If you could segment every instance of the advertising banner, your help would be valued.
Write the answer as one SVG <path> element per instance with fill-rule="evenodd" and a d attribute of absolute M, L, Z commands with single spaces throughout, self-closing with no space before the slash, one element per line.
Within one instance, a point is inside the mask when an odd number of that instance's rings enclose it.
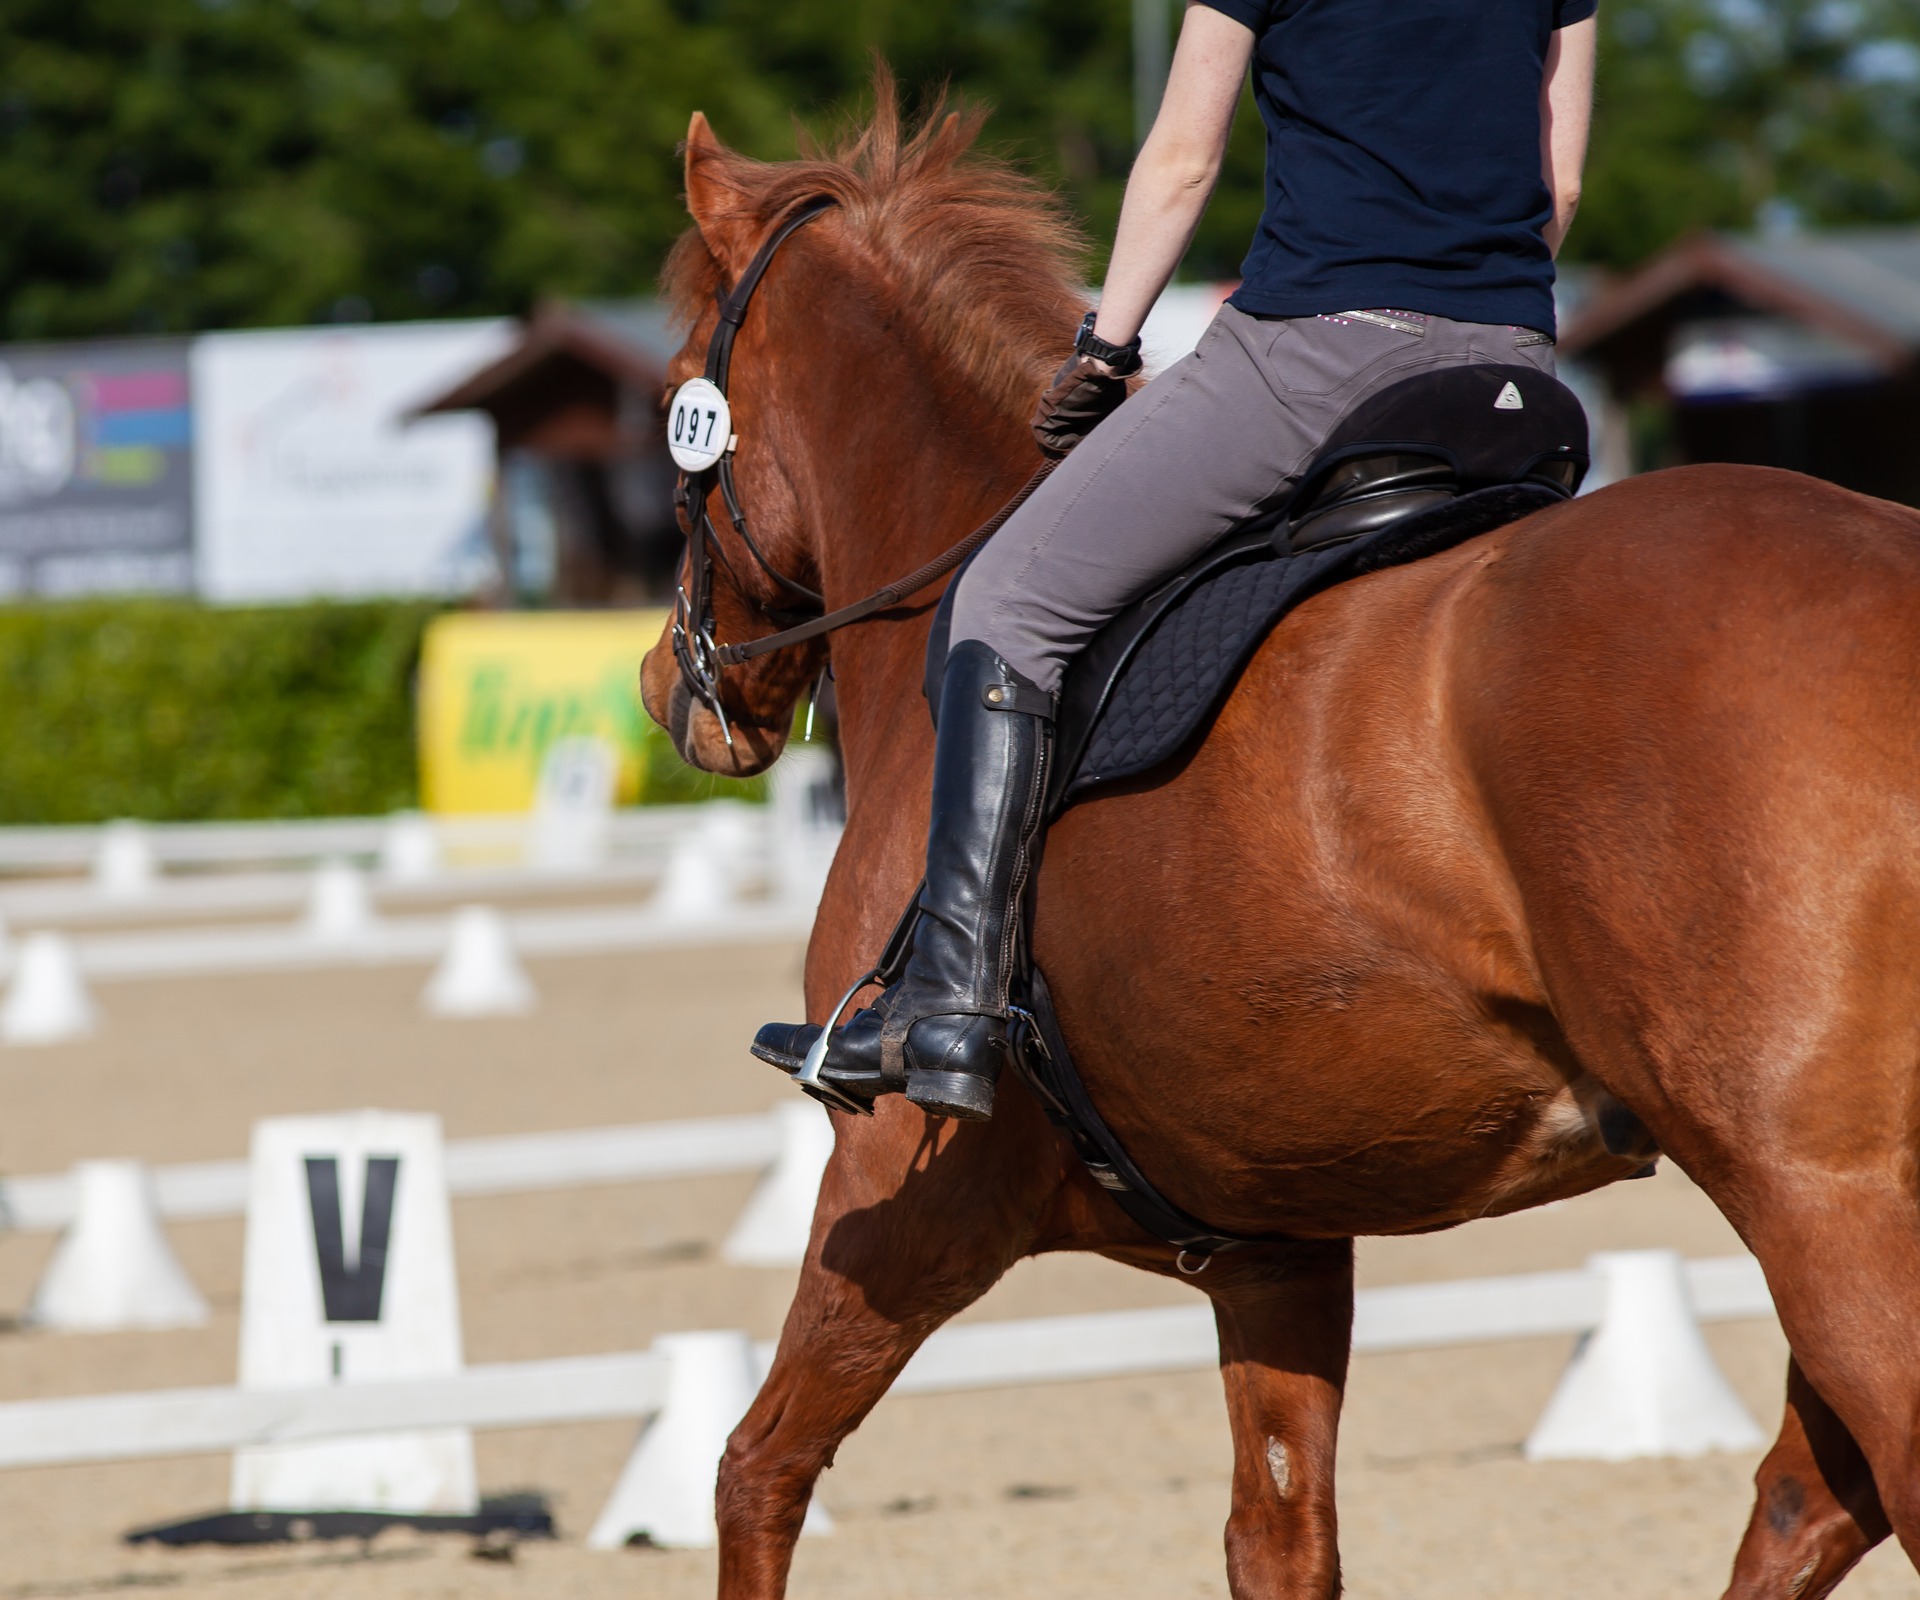
<path fill-rule="evenodd" d="M 196 463 L 198 589 L 206 599 L 227 602 L 286 601 L 318 596 L 457 595 L 473 591 L 494 570 L 485 525 L 493 465 L 491 422 L 479 415 L 437 416 L 409 423 L 406 412 L 502 355 L 515 333 L 511 321 L 495 320 L 214 334 L 195 342 L 191 362 L 199 435 Z"/>
<path fill-rule="evenodd" d="M 192 419 L 186 341 L 150 340 L 0 349 L 0 598 L 140 591 L 181 592 L 192 587 Z"/>
<path fill-rule="evenodd" d="M 625 805 L 640 799 L 645 744 L 660 735 L 640 704 L 637 680 L 641 659 L 660 637 L 665 611 L 598 613 L 462 613 L 436 618 L 426 630 L 421 668 L 419 729 L 422 797 L 427 810 L 443 813 L 509 812 L 531 809 L 546 754 L 559 740 L 599 738 L 618 754 L 615 800 Z"/>

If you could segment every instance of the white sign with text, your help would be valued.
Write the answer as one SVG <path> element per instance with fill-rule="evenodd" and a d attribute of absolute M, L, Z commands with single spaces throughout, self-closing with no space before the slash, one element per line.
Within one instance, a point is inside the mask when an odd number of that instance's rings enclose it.
<path fill-rule="evenodd" d="M 437 415 L 409 422 L 406 415 L 502 355 L 515 335 L 510 320 L 487 320 L 212 334 L 195 342 L 191 357 L 198 437 L 195 460 L 197 586 L 204 599 L 227 602 L 285 601 L 317 596 L 454 595 L 470 592 L 492 573 L 485 520 L 494 468 L 491 421 L 479 414 Z"/>
<path fill-rule="evenodd" d="M 296 1387 L 453 1374 L 463 1365 L 457 1280 L 439 1118 L 430 1115 L 366 1111 L 339 1115 L 269 1119 L 255 1125 L 250 1159 L 239 1379 L 242 1387 Z M 236 1452 L 230 1488 L 232 1509 L 471 1514 L 478 1504 L 471 1435 L 463 1428 L 246 1449 Z"/>

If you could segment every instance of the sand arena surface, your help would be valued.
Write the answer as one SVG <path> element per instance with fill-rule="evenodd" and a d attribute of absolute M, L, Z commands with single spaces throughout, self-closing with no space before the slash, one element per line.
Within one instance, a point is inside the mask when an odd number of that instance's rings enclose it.
<path fill-rule="evenodd" d="M 743 1047 L 757 1021 L 799 1013 L 795 946 L 533 962 L 543 1008 L 533 1020 L 435 1023 L 418 1014 L 419 967 L 101 985 L 102 1035 L 81 1045 L 0 1051 L 0 1171 L 38 1174 L 86 1157 L 136 1156 L 156 1163 L 240 1156 L 255 1117 L 371 1105 L 439 1111 L 451 1138 L 765 1109 L 783 1091 Z M 1225 1595 L 1221 1539 L 1232 1462 L 1218 1377 L 1199 1373 L 887 1400 L 846 1446 L 819 1490 L 838 1531 L 800 1544 L 792 1593 L 841 1599 L 981 1595 L 1056 1599 Z M 1755 1453 L 1626 1465 L 1525 1464 L 1518 1447 L 1553 1388 L 1571 1341 L 1549 1339 L 1356 1359 L 1341 1452 L 1342 1536 L 1348 1593 L 1357 1597 L 1701 1596 L 1719 1593 L 1747 1513 Z M 228 1464 L 218 1456 L 0 1474 L 0 1600 L 162 1592 L 268 1600 L 348 1594 L 373 1600 L 437 1597 L 696 1597 L 713 1593 L 711 1552 L 587 1552 L 580 1543 L 635 1437 L 632 1424 L 610 1423 L 478 1433 L 482 1492 L 535 1488 L 550 1495 L 563 1537 L 520 1547 L 511 1561 L 477 1560 L 466 1540 L 389 1534 L 373 1544 L 175 1552 L 122 1546 L 124 1529 L 220 1507 Z M 456 1201 L 454 1212 L 468 1359 L 480 1363 L 641 1347 L 662 1331 L 712 1326 L 777 1332 L 793 1274 L 720 1265 L 716 1252 L 753 1182 L 745 1175 Z M 1575 1266 L 1593 1249 L 1671 1245 L 1694 1257 L 1731 1253 L 1739 1244 L 1702 1195 L 1672 1172 L 1557 1207 L 1421 1239 L 1364 1243 L 1363 1285 Z M 216 1312 L 205 1330 L 115 1336 L 0 1331 L 0 1400 L 234 1381 L 242 1224 L 235 1220 L 173 1226 L 171 1237 Z M 1089 1258 L 1024 1263 L 969 1315 L 985 1319 L 1186 1302 L 1194 1291 Z M 1785 1345 L 1771 1323 L 1714 1327 L 1712 1348 L 1765 1429 L 1777 1424 Z M 0 1315 L 25 1305 L 53 1237 L 0 1235 Z M 1897 1548 L 1882 1546 L 1841 1591 L 1854 1597 L 1920 1597 L 1920 1585 Z"/>

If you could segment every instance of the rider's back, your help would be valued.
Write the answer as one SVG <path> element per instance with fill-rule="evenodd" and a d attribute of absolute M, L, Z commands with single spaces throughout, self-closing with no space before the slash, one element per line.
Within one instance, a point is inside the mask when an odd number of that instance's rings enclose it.
<path fill-rule="evenodd" d="M 1267 203 L 1233 303 L 1259 316 L 1311 316 L 1358 307 L 1397 307 L 1478 323 L 1553 329 L 1553 263 L 1543 232 L 1554 211 L 1540 162 L 1540 84 L 1553 29 L 1593 12 L 1587 0 L 1208 0 L 1255 30 L 1254 81 L 1267 132 Z"/>

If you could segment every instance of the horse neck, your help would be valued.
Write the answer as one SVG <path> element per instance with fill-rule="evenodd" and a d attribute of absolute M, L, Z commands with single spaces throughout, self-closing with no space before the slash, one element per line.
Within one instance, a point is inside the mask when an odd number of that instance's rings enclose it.
<path fill-rule="evenodd" d="M 1023 421 L 1009 417 L 960 386 L 942 384 L 901 340 L 883 332 L 862 351 L 854 341 L 837 341 L 833 366 L 841 382 L 821 370 L 807 417 L 806 459 L 812 464 L 811 519 L 823 543 L 817 560 L 828 608 L 861 599 L 950 549 L 1009 499 L 1039 462 Z M 830 640 L 842 751 L 848 773 L 850 802 L 895 780 L 904 761 L 924 761 L 930 727 L 921 691 L 927 634 L 941 589 L 935 586 L 896 611 L 847 628 Z M 859 442 L 850 446 L 845 412 L 820 401 L 827 394 L 885 397 L 884 426 L 860 431 Z"/>

